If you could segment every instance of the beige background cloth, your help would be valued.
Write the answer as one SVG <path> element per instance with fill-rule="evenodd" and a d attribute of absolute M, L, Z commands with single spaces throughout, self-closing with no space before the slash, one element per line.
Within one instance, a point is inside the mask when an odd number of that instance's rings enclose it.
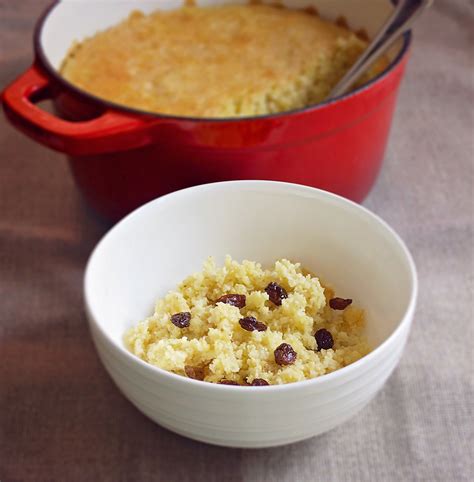
<path fill-rule="evenodd" d="M 83 311 L 81 284 L 85 263 L 92 249 L 107 229 L 85 209 L 74 187 L 63 156 L 30 141 L 0 119 L 0 481 L 204 481 L 209 482 L 322 481 L 473 481 L 473 304 L 473 165 L 474 161 L 473 66 L 474 2 L 466 0 L 436 0 L 436 6 L 417 24 L 414 50 L 401 94 L 383 171 L 365 205 L 387 220 L 404 238 L 414 254 L 420 277 L 420 298 L 413 329 L 402 361 L 382 392 L 356 418 L 325 435 L 288 447 L 252 451 L 219 448 L 191 441 L 166 431 L 140 414 L 116 389 L 99 362 L 91 342 Z M 0 1 L 0 86 L 4 86 L 31 63 L 31 27 L 48 0 Z"/>

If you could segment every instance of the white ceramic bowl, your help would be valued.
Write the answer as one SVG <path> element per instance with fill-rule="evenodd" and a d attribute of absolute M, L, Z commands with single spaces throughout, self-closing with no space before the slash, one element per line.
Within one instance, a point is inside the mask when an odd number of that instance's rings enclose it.
<path fill-rule="evenodd" d="M 239 181 L 204 185 L 176 192 L 148 203 L 118 223 L 100 242 L 91 256 L 85 274 L 85 302 L 93 339 L 103 364 L 121 391 L 139 410 L 164 427 L 188 437 L 214 444 L 237 447 L 269 447 L 298 441 L 327 431 L 350 418 L 370 401 L 382 387 L 400 359 L 412 321 L 417 293 L 417 281 L 414 263 L 404 243 L 388 225 L 363 207 L 335 195 L 312 188 L 284 183 L 259 181 Z M 350 366 L 316 379 L 284 385 L 264 387 L 240 387 L 204 383 L 173 374 L 147 364 L 130 353 L 123 344 L 123 335 L 128 327 L 152 313 L 155 300 L 171 289 L 188 274 L 200 270 L 203 261 L 211 254 L 221 263 L 226 253 L 238 260 L 249 259 L 268 264 L 281 257 L 297 261 L 331 283 L 341 295 L 350 297 L 367 311 L 367 335 L 374 348 L 370 354 Z"/>

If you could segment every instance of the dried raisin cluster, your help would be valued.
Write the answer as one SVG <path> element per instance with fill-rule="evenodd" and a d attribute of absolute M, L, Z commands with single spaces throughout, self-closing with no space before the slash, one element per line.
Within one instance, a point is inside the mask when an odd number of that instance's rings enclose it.
<path fill-rule="evenodd" d="M 315 333 L 315 337 L 317 344 L 317 351 L 320 351 L 322 349 L 330 349 L 332 348 L 334 343 L 332 335 L 328 330 L 324 329 L 320 329 Z"/>
<path fill-rule="evenodd" d="M 352 299 L 347 299 L 336 297 L 331 299 L 330 298 L 329 304 L 332 309 L 337 310 L 343 310 L 349 306 L 352 302 Z"/>
<path fill-rule="evenodd" d="M 282 300 L 288 298 L 288 295 L 286 291 L 283 287 L 279 285 L 275 282 L 270 282 L 265 289 L 265 290 L 268 295 L 271 302 L 278 306 L 282 305 Z"/>
<path fill-rule="evenodd" d="M 220 303 L 228 304 L 232 306 L 234 306 L 240 309 L 246 306 L 246 297 L 245 295 L 233 294 L 228 294 L 220 297 L 216 302 L 217 303 L 222 302 Z"/>
<path fill-rule="evenodd" d="M 190 312 L 180 312 L 182 313 L 177 313 L 171 316 L 171 321 L 176 327 L 181 328 L 185 328 L 190 326 L 191 314 Z"/>
<path fill-rule="evenodd" d="M 296 362 L 297 354 L 290 344 L 286 343 L 281 343 L 274 351 L 274 362 L 280 366 L 287 366 Z M 281 306 L 283 300 L 289 297 L 286 290 L 276 282 L 271 282 L 266 286 L 265 291 L 268 295 L 271 302 L 277 306 Z M 316 341 L 317 346 L 316 351 L 327 350 L 333 348 L 334 342 L 331 332 L 324 328 L 316 331 L 314 336 Z M 267 326 L 252 316 L 240 318 L 239 323 L 242 329 L 251 332 L 256 331 L 261 332 L 267 330 Z M 246 307 L 246 296 L 238 294 L 225 294 L 218 298 L 215 303 L 222 303 L 231 305 L 240 309 Z M 190 326 L 191 318 L 191 312 L 182 312 L 171 315 L 171 321 L 177 328 L 186 328 Z M 185 366 L 185 372 L 188 377 L 197 380 L 204 380 L 205 374 L 203 367 L 189 366 Z M 329 300 L 329 306 L 335 310 L 344 310 L 352 303 L 352 299 L 347 299 L 335 297 Z M 266 386 L 270 384 L 264 379 L 256 378 L 250 383 L 247 382 L 243 385 L 252 386 Z M 222 379 L 217 383 L 224 385 L 235 385 L 240 386 L 241 384 L 232 380 Z"/>
<path fill-rule="evenodd" d="M 290 345 L 286 343 L 281 343 L 274 351 L 274 355 L 275 361 L 278 365 L 283 366 L 289 365 L 293 364 L 296 360 L 297 354 Z"/>
<path fill-rule="evenodd" d="M 260 322 L 255 318 L 251 316 L 243 318 L 239 321 L 240 326 L 245 330 L 248 331 L 266 331 L 267 327 L 264 323 Z"/>

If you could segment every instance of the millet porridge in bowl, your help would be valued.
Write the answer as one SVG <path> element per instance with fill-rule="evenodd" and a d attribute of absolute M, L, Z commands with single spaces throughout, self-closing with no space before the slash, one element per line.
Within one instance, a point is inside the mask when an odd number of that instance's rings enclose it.
<path fill-rule="evenodd" d="M 205 261 L 202 271 L 188 277 L 156 303 L 153 315 L 138 323 L 125 333 L 125 342 L 131 352 L 150 364 L 186 377 L 219 384 L 257 386 L 283 384 L 314 378 L 335 371 L 356 361 L 371 351 L 364 336 L 365 312 L 352 304 L 352 300 L 335 296 L 334 291 L 298 264 L 282 258 L 266 269 L 254 261 L 238 262 L 227 256 L 223 267 L 217 267 L 212 257 Z"/>

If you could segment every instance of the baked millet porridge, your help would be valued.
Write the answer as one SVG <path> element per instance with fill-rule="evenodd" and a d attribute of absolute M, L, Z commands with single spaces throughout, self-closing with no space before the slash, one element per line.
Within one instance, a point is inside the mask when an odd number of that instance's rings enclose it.
<path fill-rule="evenodd" d="M 332 289 L 322 285 L 318 278 L 306 271 L 300 264 L 281 259 L 268 269 L 253 261 L 238 262 L 227 256 L 223 267 L 218 267 L 213 258 L 206 259 L 202 271 L 187 277 L 177 288 L 158 300 L 153 315 L 138 323 L 125 333 L 125 342 L 131 352 L 150 364 L 183 376 L 214 383 L 241 385 L 268 385 L 289 383 L 314 378 L 334 371 L 352 363 L 369 353 L 370 348 L 363 334 L 365 321 L 363 310 L 354 306 L 351 299 L 336 297 Z"/>
<path fill-rule="evenodd" d="M 96 96 L 126 106 L 152 112 L 170 115 L 214 118 L 264 115 L 305 107 L 325 100 L 332 88 L 368 46 L 367 39 L 352 32 L 344 22 L 335 23 L 321 18 L 313 12 L 266 5 L 222 5 L 203 7 L 184 7 L 167 11 L 160 10 L 147 14 L 136 10 L 120 23 L 73 44 L 60 68 L 61 75 L 76 86 Z M 358 84 L 364 83 L 380 73 L 388 66 L 388 58 L 382 58 L 373 65 Z"/>

